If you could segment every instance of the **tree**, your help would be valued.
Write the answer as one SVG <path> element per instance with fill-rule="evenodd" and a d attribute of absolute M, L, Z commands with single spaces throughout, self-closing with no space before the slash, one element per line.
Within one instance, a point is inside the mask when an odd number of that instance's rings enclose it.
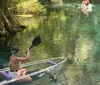
<path fill-rule="evenodd" d="M 13 34 L 11 33 L 15 32 L 14 28 L 16 24 L 15 20 L 14 22 L 13 10 L 14 6 L 13 8 L 13 4 L 15 4 L 14 2 L 17 0 L 13 1 L 15 0 L 0 0 L 0 34 L 2 35 Z M 15 5 L 15 6 L 16 6 L 17 5 Z M 11 6 L 12 6 L 12 7 L 11 8 Z"/>

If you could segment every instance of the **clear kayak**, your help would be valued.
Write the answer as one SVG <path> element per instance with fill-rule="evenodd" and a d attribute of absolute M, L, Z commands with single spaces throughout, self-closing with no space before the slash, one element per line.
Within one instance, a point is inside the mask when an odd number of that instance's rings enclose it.
<path fill-rule="evenodd" d="M 22 68 L 26 68 L 27 69 L 27 73 L 26 75 L 19 78 L 10 79 L 6 79 L 9 78 L 9 75 L 6 75 L 9 70 L 9 67 L 7 68 L 0 69 L 0 73 L 1 71 L 2 75 L 0 75 L 0 85 L 35 85 L 42 84 L 40 83 L 51 79 L 55 79 L 55 77 L 59 72 L 60 74 L 60 72 L 64 66 L 66 61 L 67 61 L 67 58 L 61 57 L 56 57 L 58 58 L 53 58 L 40 60 L 32 62 L 30 62 L 22 64 L 21 65 Z M 25 78 L 27 77 L 31 77 L 32 79 L 32 81 L 30 82 L 21 82 L 20 80 Z"/>

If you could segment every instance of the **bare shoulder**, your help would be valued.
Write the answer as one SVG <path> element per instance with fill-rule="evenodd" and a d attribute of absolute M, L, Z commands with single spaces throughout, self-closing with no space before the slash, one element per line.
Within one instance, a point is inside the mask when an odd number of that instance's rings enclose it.
<path fill-rule="evenodd" d="M 16 57 L 12 55 L 11 57 L 10 55 L 10 60 L 13 61 L 11 60 L 16 60 Z"/>
<path fill-rule="evenodd" d="M 15 64 L 19 62 L 20 61 L 16 58 L 18 57 L 12 56 L 11 55 L 9 64 Z"/>

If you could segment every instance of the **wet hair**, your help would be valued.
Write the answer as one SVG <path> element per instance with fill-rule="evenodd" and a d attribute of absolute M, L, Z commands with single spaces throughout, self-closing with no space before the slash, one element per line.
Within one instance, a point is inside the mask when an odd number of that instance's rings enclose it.
<path fill-rule="evenodd" d="M 18 53 L 20 49 L 21 48 L 17 46 L 13 46 L 15 47 L 12 47 L 11 52 L 14 54 Z"/>

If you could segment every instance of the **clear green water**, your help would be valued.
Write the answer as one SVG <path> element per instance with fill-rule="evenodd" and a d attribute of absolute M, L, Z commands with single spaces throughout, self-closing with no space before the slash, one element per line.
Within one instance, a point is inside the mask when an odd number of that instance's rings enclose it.
<path fill-rule="evenodd" d="M 41 36 L 42 42 L 39 46 L 35 47 L 31 50 L 31 57 L 30 61 L 46 58 L 57 57 L 62 57 L 60 56 L 68 57 L 76 61 L 76 63 L 80 64 L 87 67 L 88 71 L 95 71 L 100 72 L 100 69 L 96 69 L 99 67 L 100 55 L 100 27 L 100 5 L 94 5 L 93 10 L 88 16 L 84 15 L 79 7 L 74 4 L 65 4 L 61 6 L 48 6 L 48 15 L 42 16 L 34 16 L 31 18 L 27 18 L 19 17 L 19 22 L 22 24 L 27 25 L 27 29 L 26 29 L 23 31 L 18 33 L 15 37 L 11 38 L 9 44 L 10 46 L 17 45 L 21 47 L 21 56 L 24 56 L 26 50 L 31 44 L 32 39 L 36 36 L 39 35 Z M 1 64 L 7 64 L 9 60 L 10 51 L 1 49 L 0 56 L 0 60 Z"/>

